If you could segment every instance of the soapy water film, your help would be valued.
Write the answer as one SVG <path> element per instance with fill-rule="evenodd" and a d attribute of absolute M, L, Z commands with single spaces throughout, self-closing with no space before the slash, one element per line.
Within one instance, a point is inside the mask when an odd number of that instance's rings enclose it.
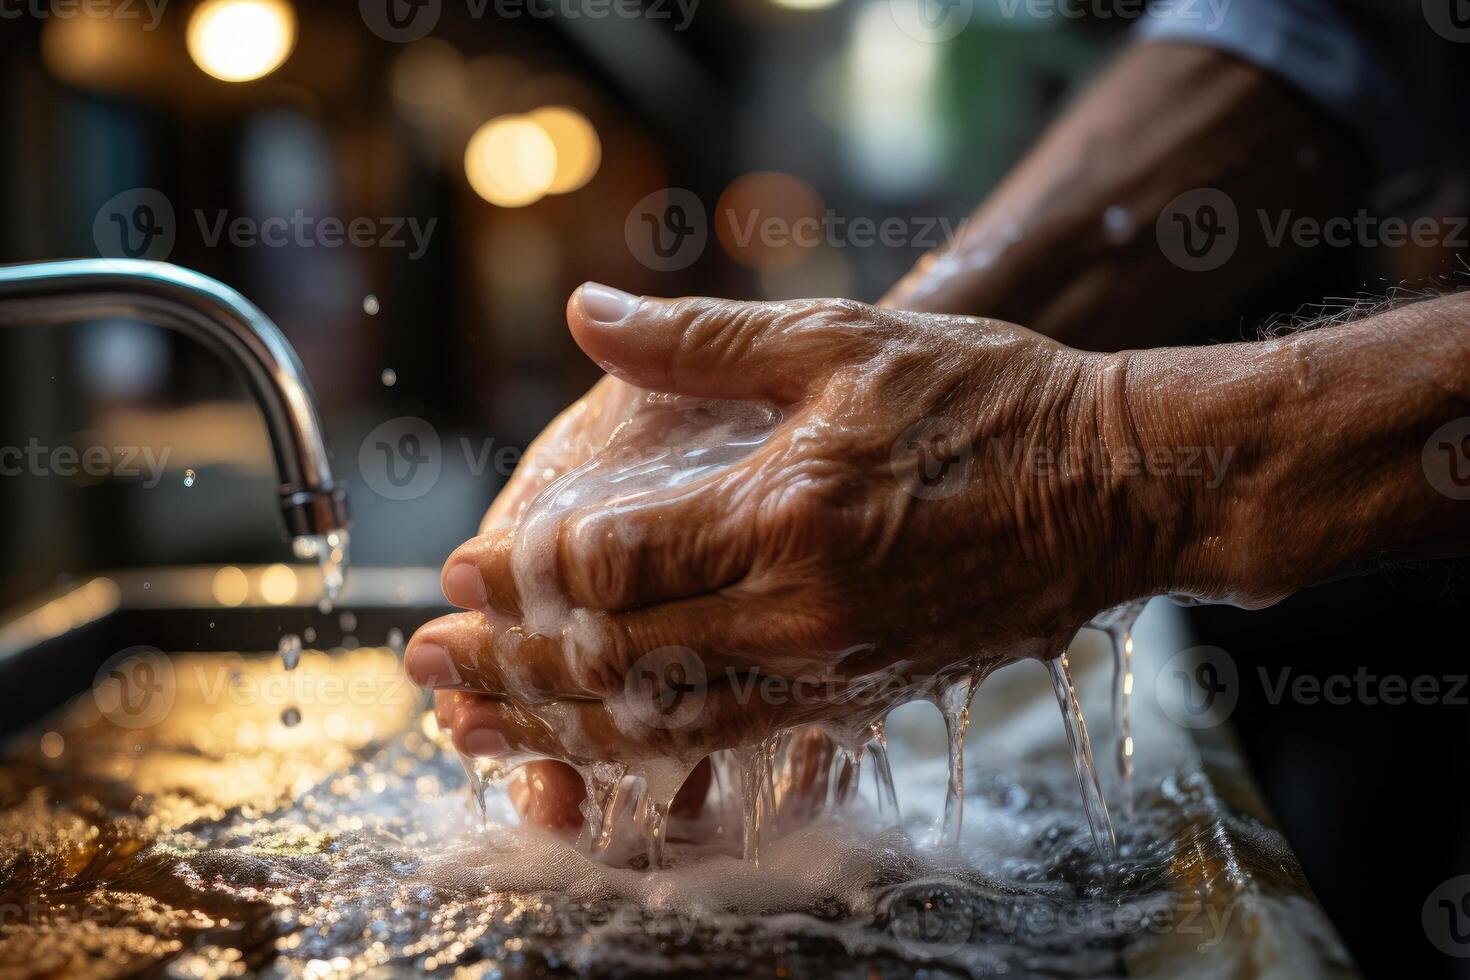
<path fill-rule="evenodd" d="M 765 445 L 786 421 L 782 410 L 761 403 L 711 400 L 645 391 L 633 399 L 628 414 L 596 455 L 547 486 L 521 515 L 511 562 L 524 633 L 560 638 L 562 656 L 574 665 L 601 657 L 606 613 L 571 606 L 559 583 L 559 529 L 593 512 L 630 553 L 637 550 L 638 512 L 660 517 L 662 508 L 693 492 L 714 493 L 719 478 Z M 884 669 L 841 691 L 873 684 L 891 693 L 877 706 L 848 703 L 842 723 L 825 722 L 814 731 L 773 728 L 742 733 L 746 743 L 711 757 L 719 790 L 742 803 L 743 854 L 758 864 L 764 826 L 780 807 L 775 800 L 776 773 L 797 768 L 789 757 L 825 740 L 830 763 L 815 792 L 835 806 L 857 787 L 866 758 L 886 809 L 898 813 L 884 738 L 883 714 L 897 704 L 922 698 L 937 705 L 946 725 L 948 778 L 939 841 L 953 844 L 963 821 L 963 750 L 968 708 L 978 684 L 1011 658 L 991 652 L 957 672 L 917 680 L 901 678 L 898 668 Z M 690 673 L 704 674 L 695 651 L 685 651 L 647 672 L 649 678 L 602 702 L 620 743 L 613 758 L 606 738 L 584 730 L 581 711 L 539 704 L 530 670 L 514 653 L 497 658 L 497 683 L 543 730 L 556 733 L 560 758 L 578 771 L 588 789 L 584 811 L 594 852 L 606 845 L 605 825 L 626 810 L 643 835 L 647 865 L 660 867 L 673 797 L 707 752 L 696 739 L 662 741 L 656 750 L 635 750 L 662 695 L 677 703 Z M 1047 661 L 1095 846 L 1103 863 L 1115 857 L 1116 838 L 1094 763 L 1089 735 L 1063 652 L 1071 636 L 1043 642 L 1056 655 Z M 473 798 L 482 801 L 492 777 L 505 773 L 506 760 L 491 764 L 464 759 Z M 1113 634 L 1129 632 L 1143 604 L 1135 603 L 1106 614 L 1101 624 Z M 1125 691 L 1115 708 L 1119 739 L 1131 749 Z M 843 685 L 833 666 L 811 680 Z M 1131 683 L 1126 662 L 1118 660 L 1116 683 Z M 836 665 L 842 658 L 834 652 L 817 657 L 815 662 Z M 1129 772 L 1124 772 L 1124 796 L 1131 797 Z M 781 662 L 767 665 L 780 674 Z"/>
<path fill-rule="evenodd" d="M 440 974 L 457 976 L 650 975 L 901 977 L 925 968 L 933 976 L 1178 974 L 1180 966 L 1210 955 L 1213 970 L 1259 961 L 1262 936 L 1274 937 L 1273 960 L 1342 958 L 1278 834 L 1220 799 L 1188 740 L 1159 738 L 1157 711 L 1131 720 L 1153 719 L 1160 765 L 1135 786 L 1127 696 L 1131 687 L 1133 607 L 1096 624 L 1114 641 L 1118 773 L 1111 790 L 1138 809 L 1115 828 L 1109 819 L 1067 657 L 1054 660 L 1025 698 L 1009 689 L 1024 665 L 968 676 L 923 698 L 939 708 L 946 735 L 938 736 L 931 704 L 909 703 L 861 732 L 831 730 L 813 788 L 797 792 L 796 767 L 813 765 L 812 731 L 774 732 L 754 745 L 717 754 L 707 803 L 698 819 L 669 821 L 644 791 L 661 777 L 614 760 L 581 759 L 590 789 L 587 824 L 575 841 L 523 826 L 484 763 L 460 763 L 402 672 L 400 644 L 323 654 L 285 636 L 274 656 L 193 655 L 174 658 L 175 704 L 161 723 L 137 731 L 117 723 L 90 693 L 15 745 L 0 773 L 0 976 L 123 975 L 154 969 L 180 977 Z M 777 420 L 743 413 L 680 432 L 681 418 L 662 414 L 666 444 L 686 447 L 676 469 L 658 460 L 614 473 L 620 500 L 727 466 L 755 447 Z M 964 740 L 978 680 L 997 693 L 985 718 L 1010 746 L 964 771 Z M 532 621 L 568 613 L 534 585 L 535 562 L 518 553 L 515 568 Z M 608 490 L 585 472 L 548 490 L 545 515 Z M 250 696 L 285 679 L 283 698 Z M 1055 725 L 1061 705 L 1066 749 Z M 536 512 L 524 524 L 535 541 Z"/>

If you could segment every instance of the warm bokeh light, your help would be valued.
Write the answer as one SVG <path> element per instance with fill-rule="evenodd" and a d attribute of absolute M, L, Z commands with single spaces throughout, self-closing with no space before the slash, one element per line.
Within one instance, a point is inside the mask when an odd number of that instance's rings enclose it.
<path fill-rule="evenodd" d="M 466 83 L 466 70 L 463 56 L 453 45 L 441 39 L 429 37 L 407 46 L 394 62 L 391 78 L 391 89 L 394 100 L 400 111 L 410 121 L 423 125 L 442 123 L 452 119 L 464 103 Z"/>
<path fill-rule="evenodd" d="M 267 603 L 274 605 L 283 605 L 295 599 L 298 589 L 298 580 L 295 572 L 290 566 L 283 564 L 276 564 L 268 567 L 261 574 L 259 585 L 261 595 Z"/>
<path fill-rule="evenodd" d="M 129 39 L 123 23 L 116 18 L 75 17 L 71 18 L 51 17 L 43 24 L 42 55 L 48 67 L 57 77 L 79 84 L 94 83 L 108 79 L 126 51 Z"/>
<path fill-rule="evenodd" d="M 826 9 L 836 6 L 842 0 L 769 0 L 773 5 L 787 9 L 804 11 Z"/>
<path fill-rule="evenodd" d="M 549 191 L 557 174 L 557 150 L 549 134 L 537 123 L 522 115 L 506 115 L 489 120 L 472 135 L 465 150 L 465 169 L 468 180 L 477 194 L 490 203 L 503 207 L 519 207 L 534 203 Z"/>
<path fill-rule="evenodd" d="M 574 191 L 586 185 L 596 173 L 601 160 L 601 145 L 595 128 L 587 117 L 573 107 L 557 105 L 543 107 L 528 114 L 528 118 L 542 128 L 552 140 L 556 151 L 556 168 L 548 192 L 556 194 Z"/>
<path fill-rule="evenodd" d="M 824 220 L 824 205 L 818 194 L 806 183 L 793 175 L 777 172 L 755 172 L 739 176 L 727 186 L 716 205 L 714 220 L 716 234 L 727 254 L 743 265 L 762 270 L 790 268 L 825 246 L 831 232 Z"/>
<path fill-rule="evenodd" d="M 245 572 L 235 566 L 226 566 L 219 569 L 214 575 L 212 581 L 212 595 L 222 605 L 233 607 L 242 605 L 249 597 L 249 582 Z"/>
<path fill-rule="evenodd" d="M 201 70 L 214 77 L 228 82 L 244 82 L 260 78 L 276 70 L 290 54 L 296 40 L 296 14 L 287 0 L 206 0 L 192 12 L 187 31 L 187 45 L 190 55 Z"/>

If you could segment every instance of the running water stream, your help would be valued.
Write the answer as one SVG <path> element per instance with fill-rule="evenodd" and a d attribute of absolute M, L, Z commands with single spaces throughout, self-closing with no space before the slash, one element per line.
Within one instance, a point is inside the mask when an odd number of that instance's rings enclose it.
<path fill-rule="evenodd" d="M 572 606 L 559 583 L 558 533 L 563 521 L 595 513 L 630 552 L 638 547 L 639 511 L 666 505 L 688 487 L 714 479 L 758 450 L 783 422 L 782 412 L 764 405 L 644 393 L 602 451 L 543 490 L 523 514 L 510 558 L 526 636 L 559 637 L 563 656 L 576 668 L 600 655 L 606 613 Z M 704 753 L 694 746 L 677 758 L 665 738 L 659 750 L 644 750 L 649 707 L 634 701 L 637 685 L 602 702 L 623 745 L 612 747 L 582 729 L 583 717 L 574 707 L 537 705 L 532 678 L 517 675 L 521 662 L 513 655 L 500 664 L 500 681 L 518 708 L 560 739 L 558 758 L 578 769 L 589 788 L 590 848 L 606 840 L 609 822 L 627 812 L 642 834 L 647 865 L 662 866 L 672 799 Z M 857 790 L 866 756 L 885 807 L 897 821 L 900 801 L 892 788 L 880 716 L 861 719 L 853 732 L 826 723 L 814 738 L 792 738 L 792 730 L 756 730 L 745 743 L 729 749 L 734 762 L 717 764 L 724 778 L 717 782 L 741 800 L 743 852 L 751 863 L 759 863 L 766 834 L 783 813 L 807 815 L 842 810 Z M 946 726 L 948 778 L 943 812 L 935 831 L 937 841 L 951 847 L 960 839 L 964 804 L 964 745 L 970 705 L 979 684 L 1007 658 L 990 655 L 975 660 L 961 674 L 904 686 L 881 710 L 919 698 L 935 703 Z M 1061 654 L 1068 636 L 1050 652 L 1057 693 L 1098 854 L 1106 861 L 1114 857 L 1113 829 L 1094 766 L 1087 730 Z M 464 759 L 464 768 L 480 813 L 491 782 L 504 776 L 506 767 Z M 705 675 L 703 663 L 675 663 L 678 676 L 670 679 L 661 660 L 648 672 L 655 682 L 687 683 L 687 675 Z M 898 680 L 885 674 L 867 680 Z"/>
<path fill-rule="evenodd" d="M 1171 724 L 1150 698 L 1134 706 L 1133 722 L 1148 748 L 1138 759 L 1138 818 L 1119 827 L 1117 858 L 1105 872 L 1094 846 L 1046 669 L 1027 661 L 993 672 L 974 694 L 965 768 L 965 821 L 953 846 L 924 844 L 943 808 L 947 779 L 943 727 L 931 705 L 917 701 L 893 710 L 882 733 L 904 819 L 884 811 L 880 784 L 851 770 L 876 768 L 876 732 L 859 752 L 833 754 L 824 772 L 837 772 L 841 810 L 782 820 L 798 754 L 789 753 L 800 732 L 745 756 L 759 805 L 778 810 L 758 838 L 759 868 L 746 861 L 736 753 L 719 752 L 705 814 L 671 821 L 661 870 L 644 870 L 632 802 L 616 767 L 597 776 L 606 798 L 603 855 L 578 842 L 519 826 L 504 794 L 488 794 L 485 819 L 464 806 L 465 776 L 418 694 L 403 682 L 399 651 L 373 647 L 301 651 L 296 669 L 283 674 L 277 653 L 172 656 L 172 708 L 158 724 L 138 729 L 114 699 L 90 692 L 8 745 L 0 770 L 0 955 L 7 977 L 256 976 L 294 980 L 423 975 L 469 980 L 541 976 L 878 978 L 1033 976 L 1346 976 L 1352 970 L 1281 839 L 1249 806 L 1248 778 L 1217 745 L 1204 763 L 1192 731 Z M 1105 709 L 1107 651 L 1088 632 L 1067 653 L 1079 704 Z M 1186 639 L 1156 631 L 1135 662 L 1151 676 Z M 285 702 L 303 706 L 301 723 L 288 729 L 277 717 Z M 852 745 L 862 732 L 817 732 Z"/>

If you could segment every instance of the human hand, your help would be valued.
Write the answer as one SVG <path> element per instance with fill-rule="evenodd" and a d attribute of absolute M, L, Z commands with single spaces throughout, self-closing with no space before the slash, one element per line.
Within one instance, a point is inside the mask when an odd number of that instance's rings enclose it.
<path fill-rule="evenodd" d="M 1155 571 L 1142 559 L 1167 552 L 1154 527 L 1144 548 L 1129 539 L 1142 532 L 1119 484 L 1085 466 L 1026 466 L 1026 460 L 1075 458 L 1098 434 L 1110 359 L 1073 351 L 1007 323 L 955 317 L 893 313 L 838 300 L 762 304 L 627 298 L 622 314 L 604 291 L 583 289 L 568 306 L 573 333 L 587 352 L 631 384 L 695 397 L 758 400 L 777 406 L 784 421 L 745 458 L 670 491 L 649 490 L 615 502 L 592 500 L 554 516 L 545 539 L 550 585 L 571 620 L 527 628 L 526 576 L 511 569 L 519 528 L 496 527 L 455 551 L 444 571 L 451 602 L 476 611 L 435 621 L 415 635 L 408 666 L 420 684 L 489 693 L 447 719 L 459 747 L 475 754 L 549 756 L 583 764 L 593 756 L 677 755 L 690 765 L 715 749 L 744 744 L 771 728 L 869 711 L 875 716 L 919 686 L 988 658 L 1052 655 L 1097 610 L 1151 590 Z M 708 683 L 699 687 L 703 708 L 676 730 L 630 723 L 618 706 L 642 657 L 669 648 L 688 650 Z M 751 696 L 753 678 L 775 678 L 787 694 Z M 872 697 L 875 677 L 892 683 Z"/>

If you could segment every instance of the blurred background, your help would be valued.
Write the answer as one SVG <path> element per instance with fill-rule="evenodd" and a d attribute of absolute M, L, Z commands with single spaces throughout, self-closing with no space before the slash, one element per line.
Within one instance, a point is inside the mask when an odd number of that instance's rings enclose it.
<path fill-rule="evenodd" d="M 644 293 L 780 297 L 845 294 L 872 300 L 953 230 L 1117 39 L 1117 26 L 980 16 L 947 44 L 917 40 L 896 23 L 886 3 L 754 0 L 677 6 L 672 0 L 619 5 L 431 3 L 406 30 L 368 20 L 358 5 L 305 0 L 97 3 L 68 16 L 19 14 L 0 27 L 0 78 L 10 96 L 0 123 L 0 263 L 104 254 L 165 258 L 235 286 L 277 322 L 300 354 L 319 397 L 341 474 L 351 487 L 356 562 L 433 565 L 470 532 L 527 441 L 599 374 L 567 338 L 562 310 L 569 291 L 588 278 Z M 0 331 L 1 444 L 53 452 L 57 446 L 152 447 L 131 469 L 118 451 L 108 478 L 0 480 L 5 575 L 0 600 L 13 601 L 85 568 L 290 558 L 276 527 L 265 433 L 238 380 L 209 352 L 150 325 L 105 321 L 61 329 Z M 425 497 L 399 502 L 372 492 L 356 471 L 365 434 L 401 416 L 425 418 L 440 435 L 443 472 Z M 924 215 L 898 247 L 861 247 L 862 224 L 843 242 L 750 235 L 744 216 L 823 217 L 836 223 Z M 692 195 L 685 211 L 700 228 L 671 256 L 629 244 L 626 234 L 648 235 L 638 204 L 673 187 Z M 742 220 L 708 222 L 716 205 Z"/>
<path fill-rule="evenodd" d="M 831 294 L 875 300 L 923 254 L 943 242 L 1127 34 L 1124 18 L 1027 16 L 1027 5 L 978 3 L 961 31 L 928 37 L 881 0 L 527 0 L 151 0 L 0 3 L 0 263 L 101 255 L 166 259 L 235 286 L 278 323 L 306 364 L 352 504 L 354 565 L 436 566 L 468 535 L 536 432 L 599 375 L 568 339 L 561 309 L 571 289 L 589 278 L 641 293 L 777 298 Z M 106 320 L 62 328 L 0 329 L 0 447 L 24 450 L 0 481 L 0 605 L 9 606 L 95 569 L 286 562 L 266 433 L 240 380 L 212 353 L 151 325 Z M 1418 904 L 1437 882 L 1470 868 L 1466 839 L 1444 831 L 1468 805 L 1464 709 L 1390 712 L 1359 705 L 1324 714 L 1262 701 L 1260 686 L 1245 685 L 1236 722 L 1266 794 L 1354 954 L 1371 969 L 1416 948 L 1424 975 L 1451 968 L 1423 947 Z M 1405 615 L 1428 635 L 1463 623 L 1463 576 L 1401 571 L 1299 596 L 1266 614 L 1212 609 L 1195 614 L 1201 640 L 1230 649 L 1241 665 L 1394 663 L 1399 671 L 1443 670 L 1443 648 L 1404 650 Z M 1361 253 L 1338 248 L 1248 309 L 1217 311 L 1217 339 L 1248 337 L 1263 320 L 1327 296 L 1355 296 L 1365 285 L 1417 284 L 1456 268 L 1455 256 L 1411 246 Z M 402 435 L 406 419 L 424 419 L 438 442 L 438 477 L 407 498 L 384 479 L 378 437 Z M 848 226 L 843 240 L 776 240 L 747 230 L 765 217 Z M 862 246 L 857 224 L 904 218 L 906 240 Z M 1364 898 L 1364 849 L 1380 856 L 1372 874 L 1393 897 L 1391 914 Z M 1404 759 L 1446 758 L 1448 768 L 1421 779 Z M 81 468 L 73 454 L 104 446 L 107 463 Z"/>

